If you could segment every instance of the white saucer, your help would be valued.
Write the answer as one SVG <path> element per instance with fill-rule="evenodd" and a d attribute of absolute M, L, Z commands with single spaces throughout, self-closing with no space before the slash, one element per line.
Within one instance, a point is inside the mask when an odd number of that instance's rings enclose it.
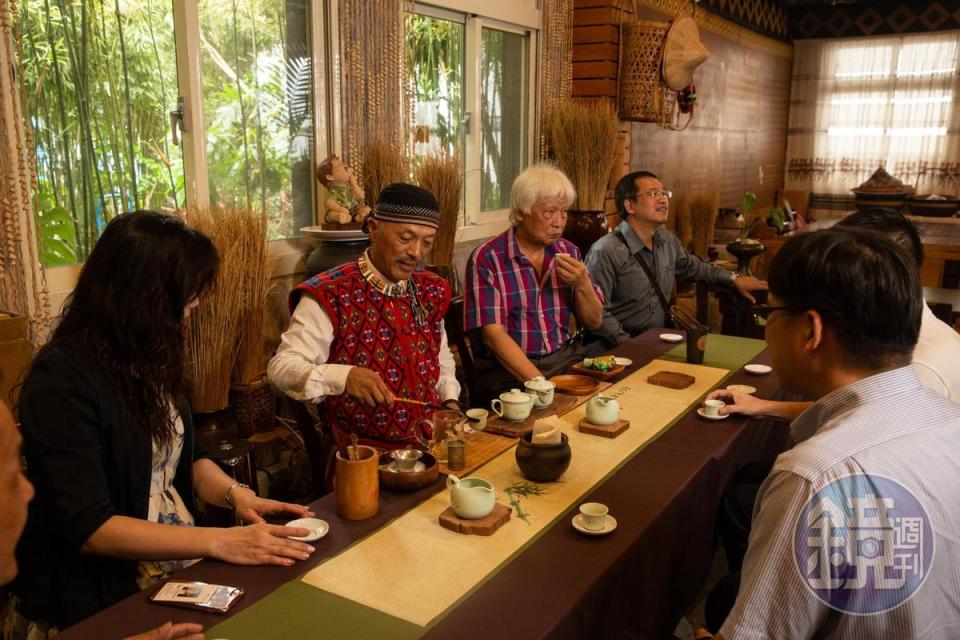
<path fill-rule="evenodd" d="M 288 537 L 292 540 L 307 542 L 314 541 L 324 537 L 329 532 L 329 525 L 326 521 L 316 518 L 301 518 L 286 523 L 286 526 L 302 528 L 311 530 L 311 534 L 303 537 Z"/>
<path fill-rule="evenodd" d="M 744 366 L 744 370 L 751 374 L 756 375 L 764 375 L 769 373 L 772 371 L 772 367 L 766 365 L 758 364 L 749 364 Z"/>
<path fill-rule="evenodd" d="M 573 517 L 572 522 L 573 527 L 578 531 L 584 534 L 592 536 L 600 536 L 608 534 L 614 530 L 617 526 L 617 520 L 611 515 L 607 515 L 604 527 L 599 530 L 591 530 L 584 527 L 582 520 L 582 514 L 578 514 Z"/>
<path fill-rule="evenodd" d="M 748 385 L 738 384 L 730 384 L 732 385 L 727 385 L 726 389 L 730 391 L 738 391 L 747 394 L 753 394 L 756 392 L 756 388 L 752 386 Z"/>
<path fill-rule="evenodd" d="M 426 469 L 425 462 L 417 461 L 413 469 L 409 470 L 400 470 L 398 461 L 394 461 L 387 465 L 387 471 L 395 473 L 414 473 L 423 471 Z"/>
<path fill-rule="evenodd" d="M 615 361 L 617 365 L 621 365 L 625 367 L 630 367 L 633 363 L 631 359 L 623 357 L 615 357 Z"/>
<path fill-rule="evenodd" d="M 678 343 L 683 342 L 684 336 L 680 334 L 668 333 L 664 333 L 659 335 L 660 339 L 666 342 L 673 343 Z"/>
<path fill-rule="evenodd" d="M 705 413 L 703 407 L 697 409 L 697 414 L 706 419 L 711 420 L 723 420 L 729 418 L 730 414 L 714 416 L 710 416 Z"/>
<path fill-rule="evenodd" d="M 354 242 L 367 239 L 368 235 L 360 229 L 344 230 L 336 230 L 324 229 L 319 225 L 302 227 L 299 230 L 306 235 L 327 241 L 338 242 Z"/>

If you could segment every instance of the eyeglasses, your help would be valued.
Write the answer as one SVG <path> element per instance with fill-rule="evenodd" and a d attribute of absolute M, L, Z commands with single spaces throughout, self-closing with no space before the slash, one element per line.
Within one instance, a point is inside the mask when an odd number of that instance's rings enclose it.
<path fill-rule="evenodd" d="M 663 190 L 652 190 L 641 194 L 637 194 L 637 198 L 643 197 L 655 199 L 663 198 L 670 199 L 673 195 L 671 191 Z"/>
<path fill-rule="evenodd" d="M 772 306 L 764 304 L 759 304 L 751 307 L 751 311 L 755 321 L 758 326 L 763 327 L 767 325 L 769 321 L 769 316 L 776 311 L 783 311 L 788 310 L 788 307 L 782 306 Z"/>

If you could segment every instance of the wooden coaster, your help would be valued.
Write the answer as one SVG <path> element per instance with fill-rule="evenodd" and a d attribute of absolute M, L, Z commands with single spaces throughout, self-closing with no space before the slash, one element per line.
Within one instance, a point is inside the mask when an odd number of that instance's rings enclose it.
<path fill-rule="evenodd" d="M 630 422 L 623 419 L 619 419 L 614 423 L 610 425 L 597 425 L 590 422 L 584 417 L 579 423 L 579 430 L 584 433 L 610 438 L 615 438 L 629 428 Z"/>
<path fill-rule="evenodd" d="M 660 371 L 648 377 L 647 382 L 651 384 L 662 386 L 675 389 L 684 389 L 694 384 L 696 380 L 695 377 L 683 373 L 668 371 Z"/>
<path fill-rule="evenodd" d="M 483 518 L 477 519 L 465 519 L 458 517 L 451 506 L 439 515 L 440 525 L 454 532 L 471 535 L 490 536 L 511 519 L 512 508 L 495 502 L 494 508 L 490 514 Z"/>

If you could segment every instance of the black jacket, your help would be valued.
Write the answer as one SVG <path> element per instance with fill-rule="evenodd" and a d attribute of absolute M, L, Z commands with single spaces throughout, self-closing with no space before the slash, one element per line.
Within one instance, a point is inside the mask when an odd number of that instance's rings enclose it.
<path fill-rule="evenodd" d="M 20 409 L 27 474 L 37 492 L 30 505 L 27 526 L 16 551 L 20 572 L 12 588 L 21 601 L 21 613 L 30 619 L 48 621 L 64 629 L 136 592 L 137 562 L 81 553 L 80 549 L 87 539 L 113 514 L 147 519 L 153 450 L 148 435 L 130 427 L 111 385 L 89 351 L 78 347 L 61 347 L 43 352 L 34 363 L 21 391 Z M 192 477 L 192 462 L 206 454 L 195 444 L 190 412 L 181 406 L 184 429 L 184 447 L 173 483 L 190 511 L 197 516 Z"/>

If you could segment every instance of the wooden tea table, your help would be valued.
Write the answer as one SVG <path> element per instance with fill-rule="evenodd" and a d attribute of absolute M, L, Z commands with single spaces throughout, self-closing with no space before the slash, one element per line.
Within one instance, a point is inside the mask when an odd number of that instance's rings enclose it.
<path fill-rule="evenodd" d="M 226 618 L 149 604 L 146 599 L 154 589 L 143 591 L 63 632 L 63 640 L 117 638 L 157 626 L 167 620 L 200 622 L 207 627 L 207 637 L 234 640 L 278 638 L 471 638 L 598 637 L 607 631 L 625 630 L 665 638 L 702 588 L 713 556 L 713 527 L 722 491 L 737 470 L 750 462 L 768 462 L 787 446 L 787 426 L 736 417 L 710 423 L 696 415 L 696 401 L 656 439 L 622 462 L 602 481 L 544 526 L 539 534 L 476 584 L 466 586 L 462 597 L 423 627 L 310 585 L 298 579 L 319 566 L 347 568 L 334 575 L 345 583 L 357 578 L 344 558 L 357 558 L 366 543 L 385 538 L 439 497 L 443 479 L 413 495 L 382 492 L 379 515 L 363 522 L 342 522 L 336 515 L 333 495 L 325 496 L 311 505 L 317 515 L 331 523 L 330 533 L 316 544 L 315 558 L 291 567 L 242 567 L 206 560 L 179 573 L 176 577 L 243 587 L 248 592 Z M 763 398 L 779 394 L 776 375 L 749 376 L 739 366 L 746 361 L 769 363 L 760 341 L 710 335 L 704 365 L 732 369 L 731 375 L 720 384 L 751 383 Z M 682 362 L 682 350 L 668 355 L 673 346 L 657 340 L 662 330 L 650 330 L 612 352 L 635 361 L 619 378 L 620 382 L 658 357 Z M 605 502 L 618 522 L 617 529 L 605 537 L 587 537 L 577 533 L 569 523 L 581 501 Z M 436 580 L 449 581 L 467 573 L 473 561 L 465 554 L 435 570 Z M 455 536 L 443 540 L 455 549 L 482 549 L 473 559 L 484 560 L 483 544 L 490 544 L 491 555 L 503 530 L 482 542 L 460 543 Z M 397 563 L 423 549 L 397 547 Z M 575 447 L 568 482 L 579 472 Z M 482 477 L 496 464 L 499 457 L 475 473 Z M 515 517 L 506 527 L 529 526 Z M 395 585 L 407 595 L 415 586 Z M 643 415 L 630 415 L 631 423 L 642 421 Z M 383 589 L 388 599 L 394 586 Z"/>

